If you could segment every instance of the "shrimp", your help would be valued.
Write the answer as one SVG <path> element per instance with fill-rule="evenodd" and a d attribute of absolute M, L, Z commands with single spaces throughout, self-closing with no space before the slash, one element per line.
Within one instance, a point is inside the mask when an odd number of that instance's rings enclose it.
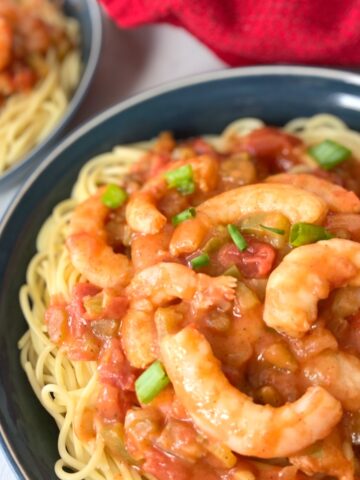
<path fill-rule="evenodd" d="M 327 204 L 332 212 L 346 213 L 356 213 L 360 212 L 360 200 L 354 192 L 347 190 L 340 186 L 323 179 L 310 174 L 303 173 L 301 174 L 287 174 L 285 173 L 271 176 L 266 179 L 266 182 L 285 184 L 289 184 L 313 193 L 322 198 Z"/>
<path fill-rule="evenodd" d="M 131 243 L 131 258 L 135 271 L 138 271 L 164 261 L 178 261 L 170 255 L 169 249 L 169 245 L 173 231 L 173 227 L 170 225 L 166 225 L 161 232 L 153 235 L 143 235 L 137 234 L 133 236 Z"/>
<path fill-rule="evenodd" d="M 145 269 L 136 274 L 128 288 L 128 293 L 131 298 L 148 298 L 154 306 L 161 306 L 175 299 L 187 300 L 192 302 L 195 308 L 202 309 L 206 309 L 212 306 L 220 306 L 224 301 L 232 301 L 235 297 L 236 278 L 229 276 L 225 276 L 211 277 L 207 275 L 195 272 L 189 268 L 183 265 L 175 263 L 167 263 L 163 262 Z"/>
<path fill-rule="evenodd" d="M 0 71 L 4 70 L 9 66 L 11 59 L 12 55 L 13 33 L 11 26 L 7 20 L 4 17 L 0 16 Z"/>
<path fill-rule="evenodd" d="M 315 223 L 321 223 L 325 217 L 328 210 L 326 203 L 320 198 L 314 194 L 289 185 L 280 185 L 261 183 L 237 188 L 213 197 L 199 205 L 196 210 L 197 215 L 192 221 L 192 229 L 188 228 L 187 221 L 180 224 L 175 231 L 170 244 L 170 254 L 175 255 L 192 252 L 199 248 L 210 226 L 221 224 L 237 223 L 244 217 L 254 213 L 263 212 L 279 212 L 287 216 L 292 223 L 302 222 Z M 200 224 L 194 229 L 195 222 Z"/>
<path fill-rule="evenodd" d="M 163 171 L 143 186 L 142 190 L 134 194 L 128 203 L 126 209 L 126 221 L 133 231 L 146 234 L 155 234 L 161 231 L 167 221 L 166 217 L 158 210 L 156 203 L 169 191 Z M 194 180 L 201 192 L 206 192 L 210 191 L 216 186 L 218 178 L 218 161 L 213 157 L 209 155 L 203 155 L 186 161 L 183 160 L 173 163 L 167 171 L 173 171 L 184 165 L 191 165 L 194 175 Z"/>
<path fill-rule="evenodd" d="M 360 286 L 360 244 L 349 240 L 339 239 L 332 239 L 300 247 L 295 249 L 287 255 L 276 269 L 271 274 L 268 280 L 264 308 L 264 320 L 266 324 L 280 332 L 296 337 L 300 337 L 308 331 L 317 317 L 317 302 L 328 297 L 331 289 L 347 286 Z"/>
<path fill-rule="evenodd" d="M 339 351 L 326 350 L 307 360 L 303 367 L 303 374 L 309 384 L 322 386 L 330 393 L 341 402 L 344 408 L 349 411 L 358 411 L 360 408 L 360 359 L 353 355 Z"/>
<path fill-rule="evenodd" d="M 277 408 L 255 404 L 250 398 L 231 385 L 223 374 L 219 361 L 215 358 L 209 344 L 202 334 L 193 328 L 187 327 L 174 335 L 168 335 L 161 340 L 160 345 L 161 357 L 176 394 L 197 427 L 207 435 L 223 443 L 238 454 L 262 458 L 285 457 L 291 455 L 321 439 L 325 438 L 339 421 L 342 415 L 341 404 L 322 387 L 312 387 L 299 399 L 293 403 L 288 403 L 281 407 Z"/>
<path fill-rule="evenodd" d="M 157 350 L 156 331 L 154 321 L 154 308 L 150 302 L 146 300 L 140 299 L 132 303 L 128 311 L 122 320 L 121 327 L 122 346 L 130 365 L 136 368 L 144 368 L 151 363 L 157 358 Z"/>
<path fill-rule="evenodd" d="M 71 261 L 76 269 L 88 280 L 92 283 L 102 288 L 119 288 L 128 284 L 132 275 L 132 269 L 130 261 L 125 255 L 121 254 L 115 253 L 112 248 L 107 242 L 107 236 L 105 228 L 105 223 L 110 210 L 101 201 L 99 192 L 77 206 L 71 219 L 69 230 L 69 235 L 66 242 L 70 255 Z"/>
<path fill-rule="evenodd" d="M 157 337 L 155 331 L 154 313 L 155 309 L 175 299 L 189 300 L 195 309 L 205 309 L 210 307 L 223 305 L 235 298 L 236 279 L 232 277 L 222 276 L 214 278 L 203 274 L 198 274 L 183 265 L 172 263 L 160 263 L 136 274 L 128 288 L 128 293 L 132 301 L 128 312 L 123 319 L 121 328 L 123 349 L 131 365 L 137 368 L 144 368 L 156 358 L 157 344 Z M 147 300 L 147 309 L 139 309 L 139 299 L 143 299 L 143 306 Z M 153 310 L 148 306 L 152 304 Z"/>

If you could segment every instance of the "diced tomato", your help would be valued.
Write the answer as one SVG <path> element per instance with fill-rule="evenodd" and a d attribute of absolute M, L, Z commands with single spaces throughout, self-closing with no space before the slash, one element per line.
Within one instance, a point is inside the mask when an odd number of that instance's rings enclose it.
<path fill-rule="evenodd" d="M 235 244 L 229 243 L 223 246 L 219 251 L 217 255 L 217 260 L 225 269 L 232 265 L 236 265 L 244 276 L 248 278 L 262 278 L 267 277 L 272 270 L 276 255 L 276 250 L 269 244 L 252 239 L 247 239 L 248 247 L 245 251 L 239 251 Z"/>
<path fill-rule="evenodd" d="M 90 332 L 87 332 L 79 338 L 70 338 L 64 345 L 68 358 L 73 361 L 92 361 L 97 360 L 100 350 L 100 344 L 99 340 L 94 337 Z"/>
<path fill-rule="evenodd" d="M 80 315 L 85 315 L 85 309 L 83 303 L 84 297 L 90 296 L 94 296 L 99 293 L 101 289 L 91 284 L 87 283 L 79 283 L 73 287 L 71 298 L 71 308 L 74 309 L 74 313 Z"/>
<path fill-rule="evenodd" d="M 241 149 L 246 151 L 259 160 L 264 162 L 270 167 L 276 171 L 285 171 L 300 161 L 293 152 L 294 147 L 298 147 L 303 143 L 296 137 L 288 134 L 278 129 L 270 127 L 266 127 L 255 130 L 246 136 L 241 138 L 240 145 Z"/>
<path fill-rule="evenodd" d="M 51 341 L 58 345 L 62 343 L 65 339 L 67 334 L 68 326 L 68 315 L 66 309 L 66 304 L 62 298 L 63 297 L 55 296 L 51 301 L 51 303 L 45 313 L 45 323 L 47 324 L 48 332 Z"/>
<path fill-rule="evenodd" d="M 119 320 L 123 317 L 128 307 L 129 301 L 126 296 L 110 296 L 106 295 L 105 297 L 103 315 L 102 313 L 103 318 L 109 318 Z"/>
<path fill-rule="evenodd" d="M 296 137 L 288 134 L 276 128 L 270 127 L 263 127 L 265 128 L 256 129 L 245 137 L 243 137 L 243 141 L 248 151 L 258 158 L 267 159 L 272 159 L 285 150 L 289 150 L 294 147 L 301 145 L 302 142 Z"/>
<path fill-rule="evenodd" d="M 105 384 L 112 385 L 120 389 L 127 390 L 134 390 L 134 383 L 137 376 L 135 370 L 132 369 L 127 360 L 122 350 L 120 339 L 116 338 L 113 338 L 105 343 L 100 355 L 98 368 L 100 381 Z"/>
<path fill-rule="evenodd" d="M 143 469 L 146 473 L 154 474 L 158 480 L 197 480 L 201 479 L 212 480 L 224 480 L 229 478 L 228 473 L 220 472 L 216 472 L 212 466 L 204 461 L 202 461 L 195 463 L 186 462 L 174 456 L 167 455 L 154 448 L 146 451 L 146 460 Z"/>
<path fill-rule="evenodd" d="M 96 295 L 100 290 L 99 288 L 91 284 L 85 283 L 79 283 L 73 288 L 72 292 L 71 301 L 67 309 L 69 314 L 69 328 L 71 337 L 76 338 L 81 338 L 85 333 L 89 331 L 89 323 L 86 317 L 86 313 L 83 302 L 84 297 Z"/>
<path fill-rule="evenodd" d="M 154 448 L 146 451 L 146 460 L 143 468 L 144 472 L 154 475 L 159 480 L 189 480 L 192 478 L 191 465 L 180 460 L 175 457 L 167 455 Z"/>
<path fill-rule="evenodd" d="M 125 416 L 127 411 L 136 401 L 133 392 L 124 392 L 118 388 L 111 385 L 103 384 L 97 399 L 96 406 L 97 412 L 101 420 L 105 422 L 124 422 Z"/>

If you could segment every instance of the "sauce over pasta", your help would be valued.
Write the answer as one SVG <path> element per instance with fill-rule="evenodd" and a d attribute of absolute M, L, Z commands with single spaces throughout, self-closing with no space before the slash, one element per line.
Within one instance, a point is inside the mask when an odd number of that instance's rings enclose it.
<path fill-rule="evenodd" d="M 9 168 L 45 137 L 64 113 L 69 98 L 78 83 L 80 72 L 79 39 L 77 21 L 64 15 L 57 4 L 48 0 L 0 0 L 0 173 Z"/>
<path fill-rule="evenodd" d="M 349 480 L 360 478 L 357 450 L 360 443 L 360 316 L 360 219 L 358 137 L 337 119 L 324 115 L 279 129 L 249 118 L 233 124 L 219 137 L 199 137 L 178 141 L 166 131 L 153 142 L 118 149 L 85 165 L 73 193 L 75 200 L 63 204 L 44 226 L 38 242 L 40 252 L 29 267 L 38 286 L 24 285 L 20 298 L 30 329 L 20 342 L 22 362 L 36 393 L 57 422 L 65 438 L 55 470 L 59 478 L 118 479 L 154 478 L 160 480 L 184 480 L 204 478 L 208 480 L 298 480 L 326 478 Z M 318 130 L 318 138 L 307 139 Z M 125 158 L 126 168 L 119 167 Z"/>

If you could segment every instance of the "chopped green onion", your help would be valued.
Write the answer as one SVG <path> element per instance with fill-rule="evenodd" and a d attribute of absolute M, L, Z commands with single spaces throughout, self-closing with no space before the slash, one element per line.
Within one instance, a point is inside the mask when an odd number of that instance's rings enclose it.
<path fill-rule="evenodd" d="M 193 218 L 196 216 L 196 212 L 195 208 L 191 207 L 187 209 L 172 217 L 172 224 L 175 226 L 181 223 L 186 220 Z"/>
<path fill-rule="evenodd" d="M 331 140 L 326 140 L 321 143 L 311 147 L 308 150 L 308 152 L 322 168 L 326 170 L 330 170 L 350 157 L 352 153 L 349 149 Z"/>
<path fill-rule="evenodd" d="M 195 269 L 196 269 L 209 265 L 210 261 L 210 258 L 208 254 L 206 253 L 205 253 L 191 259 L 190 262 L 191 266 Z"/>
<path fill-rule="evenodd" d="M 279 235 L 283 235 L 285 234 L 285 230 L 276 228 L 275 227 L 271 227 L 260 224 L 260 227 L 264 229 Z"/>
<path fill-rule="evenodd" d="M 169 378 L 166 373 L 162 365 L 159 361 L 155 361 L 152 365 L 145 370 L 135 382 L 135 388 L 136 394 L 138 399 L 141 403 L 146 404 L 152 401 L 170 382 Z"/>
<path fill-rule="evenodd" d="M 233 241 L 239 250 L 242 251 L 246 250 L 248 246 L 247 242 L 238 229 L 235 225 L 229 224 L 228 226 L 227 224 L 227 229 Z"/>
<path fill-rule="evenodd" d="M 325 240 L 333 238 L 333 235 L 322 226 L 305 223 L 297 223 L 292 226 L 290 232 L 290 243 L 293 247 L 297 247 L 303 245 L 314 243 L 321 240 Z"/>
<path fill-rule="evenodd" d="M 167 172 L 164 174 L 167 184 L 169 188 L 175 188 L 184 195 L 188 195 L 192 194 L 195 190 L 195 184 L 194 182 L 192 166 L 188 164 L 171 171 Z"/>
<path fill-rule="evenodd" d="M 236 278 L 239 279 L 241 278 L 241 274 L 239 270 L 236 265 L 232 265 L 222 274 L 226 276 L 231 276 Z"/>
<path fill-rule="evenodd" d="M 102 203 L 109 208 L 114 209 L 119 207 L 127 200 L 128 196 L 127 192 L 122 188 L 118 186 L 113 184 L 109 184 L 106 188 L 104 192 L 101 197 Z"/>

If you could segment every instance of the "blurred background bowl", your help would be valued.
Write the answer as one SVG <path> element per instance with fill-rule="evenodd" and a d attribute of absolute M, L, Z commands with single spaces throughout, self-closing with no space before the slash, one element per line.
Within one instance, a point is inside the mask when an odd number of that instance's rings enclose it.
<path fill-rule="evenodd" d="M 205 133 L 219 133 L 230 122 L 237 118 L 247 116 L 258 117 L 271 124 L 280 125 L 296 117 L 310 116 L 322 112 L 338 115 L 352 128 L 360 130 L 360 104 L 359 95 L 360 77 L 354 74 L 330 70 L 299 67 L 256 67 L 222 71 L 187 79 L 144 93 L 111 108 L 78 129 L 59 144 L 30 177 L 5 215 L 0 231 L 0 362 L 0 428 L 3 447 L 19 479 L 36 480 L 56 480 L 53 468 L 58 457 L 57 448 L 58 431 L 54 423 L 35 397 L 20 365 L 17 342 L 27 328 L 18 303 L 18 292 L 25 279 L 27 265 L 35 252 L 37 235 L 41 226 L 56 204 L 70 195 L 72 187 L 82 165 L 92 157 L 111 149 L 116 145 L 151 138 L 163 130 L 172 130 L 178 138 Z"/>
<path fill-rule="evenodd" d="M 23 179 L 40 163 L 59 140 L 69 122 L 77 111 L 83 100 L 94 75 L 98 61 L 101 48 L 102 32 L 102 25 L 101 10 L 96 0 L 64 0 L 64 8 L 66 15 L 76 18 L 80 25 L 81 45 L 80 45 L 83 70 L 79 84 L 69 102 L 66 112 L 60 121 L 47 137 L 37 146 L 30 151 L 25 157 L 3 173 L 0 177 L 0 192 L 11 187 L 15 184 Z"/>

